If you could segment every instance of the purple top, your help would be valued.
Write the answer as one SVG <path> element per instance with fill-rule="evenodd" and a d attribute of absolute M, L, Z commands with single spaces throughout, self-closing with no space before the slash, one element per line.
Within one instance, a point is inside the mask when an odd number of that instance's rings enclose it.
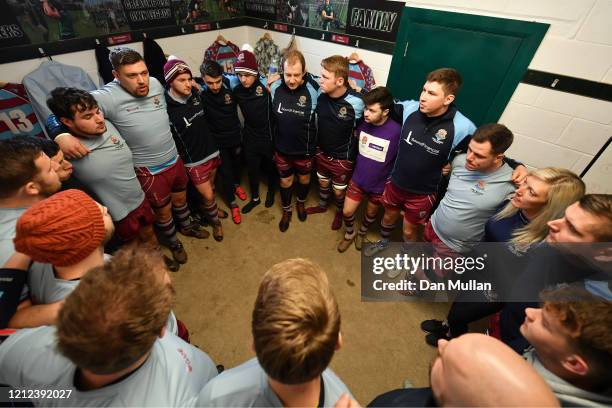
<path fill-rule="evenodd" d="M 388 179 L 397 155 L 401 130 L 401 126 L 395 121 L 388 119 L 383 125 L 377 126 L 364 122 L 357 127 L 356 134 L 359 140 L 358 145 L 359 149 L 359 153 L 357 157 L 352 179 L 358 186 L 368 193 L 383 194 L 385 184 Z"/>

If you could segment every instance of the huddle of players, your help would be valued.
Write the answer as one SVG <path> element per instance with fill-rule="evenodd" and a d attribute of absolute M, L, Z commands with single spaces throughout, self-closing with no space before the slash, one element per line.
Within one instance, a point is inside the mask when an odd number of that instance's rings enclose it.
<path fill-rule="evenodd" d="M 94 174 L 105 174 L 105 182 L 91 182 L 89 187 L 100 196 L 128 241 L 154 223 L 164 245 L 170 247 L 176 266 L 187 261 L 187 255 L 176 234 L 177 230 L 185 235 L 206 238 L 210 233 L 193 223 L 188 203 L 202 215 L 203 224 L 212 224 L 214 238 L 219 241 L 224 237 L 220 219 L 228 215 L 216 206 L 215 179 L 218 171 L 221 194 L 231 210 L 232 221 L 241 223 L 241 213 L 235 198 L 247 199 L 240 183 L 242 153 L 247 164 L 251 198 L 241 211 L 247 213 L 260 204 L 259 187 L 262 169 L 268 181 L 265 207 L 272 207 L 280 175 L 280 195 L 283 212 L 279 224 L 280 232 L 288 230 L 292 217 L 292 196 L 295 189 L 297 219 L 305 222 L 307 215 L 325 212 L 333 193 L 336 210 L 331 229 L 338 230 L 344 222 L 346 232 L 337 249 L 344 253 L 354 240 L 356 249 L 361 249 L 363 239 L 381 204 L 385 205 L 385 216 L 381 224 L 381 237 L 386 240 L 394 227 L 400 210 L 404 210 L 404 233 L 413 239 L 417 224 L 422 224 L 431 210 L 443 168 L 454 153 L 476 129 L 456 108 L 452 102 L 461 85 L 461 77 L 455 69 L 443 68 L 430 73 L 419 100 L 395 103 L 387 87 L 378 87 L 366 93 L 349 87 L 347 59 L 338 55 L 322 59 L 320 78 L 307 73 L 304 56 L 295 49 L 284 56 L 283 77 L 272 82 L 260 76 L 255 57 L 250 51 L 242 51 L 237 58 L 234 75 L 225 74 L 215 61 L 205 61 L 200 68 L 202 78 L 195 78 L 185 62 L 171 56 L 164 68 L 166 88 L 149 75 L 142 57 L 130 48 L 118 48 L 110 54 L 116 80 L 89 94 L 73 89 L 56 89 L 49 102 L 54 114 L 48 124 L 59 145 L 69 158 L 76 158 L 78 179 Z M 128 161 L 121 164 L 102 158 L 104 150 L 118 141 L 124 141 L 132 155 L 134 171 Z M 306 210 L 305 204 L 314 165 L 319 183 L 319 204 Z M 355 232 L 355 213 L 365 196 L 368 201 L 359 229 Z M 189 179 L 195 188 L 196 205 L 186 198 Z M 121 212 L 114 210 L 112 202 L 125 204 Z M 147 199 L 143 200 L 134 180 L 139 182 Z M 106 166 L 93 171 L 95 159 Z M 239 122 L 238 105 L 244 117 L 244 126 Z M 132 187 L 123 182 L 127 178 L 131 179 Z M 122 196 L 132 197 L 126 205 Z"/>

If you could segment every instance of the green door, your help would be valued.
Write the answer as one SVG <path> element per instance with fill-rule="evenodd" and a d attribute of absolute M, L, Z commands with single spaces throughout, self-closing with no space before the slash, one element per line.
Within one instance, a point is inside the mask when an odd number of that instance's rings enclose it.
<path fill-rule="evenodd" d="M 418 99 L 419 95 L 428 72 L 441 67 L 451 67 L 457 69 L 462 74 L 464 82 L 456 101 L 460 110 L 477 125 L 498 120 L 521 79 L 549 26 L 546 24 L 406 7 L 403 12 L 388 81 L 388 85 L 396 99 Z"/>

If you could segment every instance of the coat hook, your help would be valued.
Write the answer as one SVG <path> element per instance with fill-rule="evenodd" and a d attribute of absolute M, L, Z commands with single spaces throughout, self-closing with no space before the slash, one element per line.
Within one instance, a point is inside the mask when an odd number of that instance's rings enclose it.
<path fill-rule="evenodd" d="M 219 22 L 216 23 L 216 28 L 219 29 L 221 28 Z"/>
<path fill-rule="evenodd" d="M 325 40 L 325 33 L 322 33 L 321 40 Z"/>
<path fill-rule="evenodd" d="M 263 29 L 268 29 L 268 21 L 266 21 L 264 27 L 263 25 Z"/>
<path fill-rule="evenodd" d="M 147 33 L 146 32 L 142 32 L 142 35 L 145 40 L 147 37 Z"/>
<path fill-rule="evenodd" d="M 293 27 L 292 34 L 293 35 L 295 35 L 295 30 L 296 32 L 295 27 Z"/>
<path fill-rule="evenodd" d="M 359 47 L 359 39 L 357 39 L 355 45 L 355 47 Z"/>
<path fill-rule="evenodd" d="M 95 38 L 95 42 L 98 46 L 100 43 L 100 42 L 98 38 Z"/>

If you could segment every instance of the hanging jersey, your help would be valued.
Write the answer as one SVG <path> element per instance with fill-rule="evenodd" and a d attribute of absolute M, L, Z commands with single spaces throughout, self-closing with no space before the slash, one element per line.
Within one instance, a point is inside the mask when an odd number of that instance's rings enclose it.
<path fill-rule="evenodd" d="M 373 89 L 376 85 L 373 73 L 370 67 L 360 60 L 354 63 L 349 63 L 349 79 L 354 80 L 358 87 L 362 88 L 366 91 Z"/>
<path fill-rule="evenodd" d="M 216 41 L 205 51 L 205 60 L 213 60 L 221 65 L 225 73 L 234 73 L 234 65 L 236 62 L 240 49 L 234 44 L 230 42 L 224 43 Z"/>
<path fill-rule="evenodd" d="M 45 137 L 23 85 L 21 84 L 8 83 L 0 89 L 0 140 L 8 139 L 17 136 L 24 136 Z"/>

